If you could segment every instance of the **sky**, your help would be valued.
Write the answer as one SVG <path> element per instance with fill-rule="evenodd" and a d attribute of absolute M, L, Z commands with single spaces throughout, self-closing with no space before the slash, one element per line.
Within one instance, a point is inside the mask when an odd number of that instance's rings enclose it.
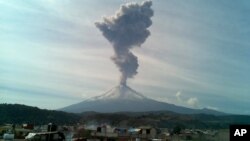
<path fill-rule="evenodd" d="M 17 103 L 49 109 L 58 109 L 81 101 L 90 97 L 99 95 L 118 85 L 120 74 L 118 69 L 110 59 L 114 52 L 112 46 L 103 36 L 94 23 L 102 20 L 102 16 L 111 16 L 119 9 L 120 5 L 132 0 L 41 0 L 0 0 L 0 103 Z M 250 10 L 250 2 L 246 0 L 236 2 L 232 0 L 211 0 L 207 1 L 193 0 L 186 1 L 182 0 L 153 0 L 154 15 L 152 19 L 153 23 L 149 29 L 151 34 L 141 47 L 136 47 L 131 50 L 138 58 L 139 65 L 138 74 L 127 82 L 128 86 L 148 97 L 156 100 L 192 108 L 207 108 L 235 114 L 250 114 L 250 20 L 249 16 Z"/>

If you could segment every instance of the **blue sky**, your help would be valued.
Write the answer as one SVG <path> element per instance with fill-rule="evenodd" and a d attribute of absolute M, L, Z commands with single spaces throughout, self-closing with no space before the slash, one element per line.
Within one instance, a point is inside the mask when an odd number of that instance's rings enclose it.
<path fill-rule="evenodd" d="M 97 0 L 40 0 L 36 1 L 30 0 L 0 0 L 0 103 L 18 103 L 50 109 L 55 109 L 79 102 L 86 98 L 102 94 L 119 83 L 119 71 L 110 58 L 114 53 L 111 44 L 104 38 L 99 30 L 95 27 L 94 23 L 101 20 L 102 16 L 113 15 L 120 5 L 131 0 L 111 0 L 107 1 Z M 237 3 L 232 0 L 211 0 L 207 1 L 193 0 L 186 1 L 182 0 L 153 0 L 154 13 L 153 24 L 150 28 L 151 35 L 141 47 L 132 49 L 134 54 L 138 56 L 139 64 L 138 73 L 135 78 L 128 80 L 128 85 L 132 88 L 148 97 L 158 100 L 192 108 L 209 108 L 231 113 L 244 114 L 250 114 L 250 39 L 250 21 L 249 17 L 250 9 L 250 2 L 243 0 Z"/>

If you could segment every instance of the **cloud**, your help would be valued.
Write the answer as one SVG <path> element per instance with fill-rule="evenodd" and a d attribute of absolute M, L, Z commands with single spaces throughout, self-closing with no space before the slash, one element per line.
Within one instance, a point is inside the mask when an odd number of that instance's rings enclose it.
<path fill-rule="evenodd" d="M 178 91 L 176 94 L 177 101 L 182 103 L 183 101 L 181 98 L 181 91 Z"/>
<path fill-rule="evenodd" d="M 182 93 L 183 92 L 179 91 L 175 94 L 177 101 L 177 103 L 183 106 L 187 106 L 193 108 L 199 108 L 200 107 L 199 100 L 197 97 L 184 98 L 182 97 Z"/>
<path fill-rule="evenodd" d="M 208 106 L 205 108 L 218 111 L 220 109 L 217 107 L 212 106 Z"/>
<path fill-rule="evenodd" d="M 194 97 L 191 98 L 190 97 L 187 101 L 187 104 L 192 107 L 197 108 L 199 107 L 199 102 L 198 98 Z"/>

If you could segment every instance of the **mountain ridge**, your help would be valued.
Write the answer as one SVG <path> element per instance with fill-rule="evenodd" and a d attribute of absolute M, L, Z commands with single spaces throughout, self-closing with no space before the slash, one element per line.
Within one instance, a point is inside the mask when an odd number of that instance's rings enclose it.
<path fill-rule="evenodd" d="M 147 97 L 139 93 L 127 86 L 123 85 L 119 85 L 119 86 L 114 87 L 101 95 L 100 95 L 93 97 L 89 98 L 83 101 L 99 100 L 101 100 L 108 99 L 108 100 L 121 98 L 122 99 L 130 99 L 134 98 L 141 99 L 147 99 Z M 133 93 L 132 95 L 126 92 L 129 91 Z"/>
<path fill-rule="evenodd" d="M 161 128 L 173 128 L 178 125 L 188 128 L 209 129 L 222 129 L 229 128 L 229 125 L 234 124 L 250 124 L 250 115 L 231 115 L 219 116 L 204 114 L 180 114 L 169 111 L 163 111 L 141 112 L 125 112 L 109 113 L 87 112 L 77 114 L 61 112 L 53 110 L 48 110 L 30 106 L 18 104 L 0 104 L 0 113 L 1 117 L 0 120 L 0 124 L 4 124 L 8 123 L 13 124 L 18 124 L 29 123 L 37 125 L 47 124 L 52 122 L 59 125 L 74 125 L 79 123 L 89 125 L 100 125 L 104 123 L 119 127 L 136 127 L 148 125 Z"/>
<path fill-rule="evenodd" d="M 29 106 L 21 104 L 0 104 L 0 124 L 8 123 L 17 124 L 27 123 L 38 124 L 46 124 L 52 122 L 52 123 L 61 124 L 66 124 L 64 123 L 70 124 L 74 124 L 78 122 L 76 121 L 79 121 L 81 117 L 78 115 L 73 113 L 69 113 L 60 111 L 53 110 L 41 109 L 37 107 Z"/>
<path fill-rule="evenodd" d="M 224 115 L 225 113 L 209 109 L 193 109 L 163 102 L 157 101 L 153 99 L 148 98 L 125 85 L 120 85 L 111 89 L 104 93 L 104 94 L 87 99 L 75 104 L 70 105 L 60 109 L 59 110 L 67 112 L 78 113 L 80 113 L 88 111 L 92 111 L 104 113 L 108 113 L 121 112 L 127 111 L 132 112 L 137 112 L 158 111 L 172 111 L 177 113 L 186 114 L 205 114 L 220 115 Z"/>

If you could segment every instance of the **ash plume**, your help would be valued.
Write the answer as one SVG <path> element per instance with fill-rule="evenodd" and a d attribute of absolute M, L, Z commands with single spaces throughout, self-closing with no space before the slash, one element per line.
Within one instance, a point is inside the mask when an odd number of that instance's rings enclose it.
<path fill-rule="evenodd" d="M 147 29 L 152 23 L 151 19 L 150 19 L 153 15 L 153 10 L 151 9 L 152 1 L 145 1 L 140 4 L 136 3 L 129 3 L 122 5 L 118 11 L 112 16 L 107 17 L 103 17 L 103 21 L 95 23 L 96 27 L 100 29 L 104 36 L 113 46 L 115 54 L 112 58 L 114 62 L 118 67 L 121 73 L 121 77 L 120 84 L 125 85 L 127 78 L 133 78 L 133 76 L 137 74 L 137 69 L 139 65 L 137 57 L 129 50 L 136 46 L 140 47 L 142 43 L 144 43 L 146 39 L 150 34 L 149 30 Z"/>

